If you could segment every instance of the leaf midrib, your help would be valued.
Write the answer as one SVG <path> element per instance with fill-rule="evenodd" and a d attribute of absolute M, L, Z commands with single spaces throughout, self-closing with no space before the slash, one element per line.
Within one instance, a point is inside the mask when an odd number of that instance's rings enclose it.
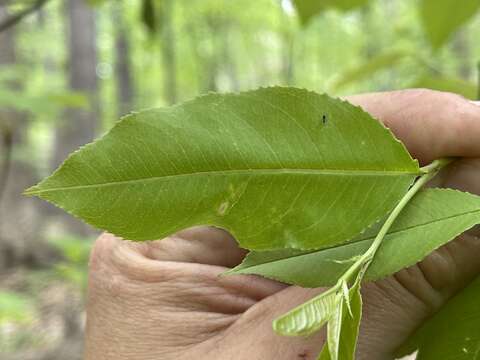
<path fill-rule="evenodd" d="M 310 255 L 315 253 L 319 253 L 324 251 L 336 249 L 365 242 L 372 241 L 375 237 L 371 235 L 370 237 L 344 243 L 337 246 L 329 247 L 302 253 L 282 258 L 269 261 L 262 262 L 261 264 L 257 264 L 246 267 L 240 270 L 242 270 L 273 263 L 282 261 L 288 259 L 288 260 L 293 258 Z M 400 230 L 390 232 L 385 236 L 388 236 L 399 233 L 407 231 L 411 229 L 426 226 L 435 223 L 459 217 L 476 213 L 480 213 L 480 209 L 478 209 L 450 216 L 439 219 L 430 221 L 420 224 L 407 227 Z"/>
<path fill-rule="evenodd" d="M 294 174 L 317 175 L 355 176 L 392 176 L 415 175 L 420 175 L 419 171 L 369 170 L 365 170 L 361 169 L 357 170 L 331 169 L 285 169 L 244 169 L 222 170 L 206 171 L 150 177 L 112 182 L 99 183 L 61 187 L 41 189 L 42 183 L 25 191 L 24 195 L 33 195 L 50 192 L 85 189 L 95 187 L 105 187 L 132 184 L 145 182 L 166 181 L 184 177 L 199 176 L 241 175 L 244 174 L 261 175 Z"/>

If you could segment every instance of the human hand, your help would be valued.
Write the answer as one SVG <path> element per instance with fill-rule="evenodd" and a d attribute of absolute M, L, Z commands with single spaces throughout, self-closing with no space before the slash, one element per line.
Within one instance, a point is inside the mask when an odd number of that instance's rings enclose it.
<path fill-rule="evenodd" d="M 184 231 L 160 241 L 137 243 L 123 241 L 105 233 L 97 240 L 91 256 L 87 310 L 85 358 L 89 360 L 113 359 L 117 360 L 222 359 L 315 359 L 323 344 L 325 335 L 321 332 L 309 338 L 289 338 L 275 335 L 271 325 L 273 319 L 319 293 L 323 289 L 305 289 L 254 276 L 217 276 L 228 268 L 236 266 L 246 254 L 226 231 L 210 227 L 199 227 Z M 381 360 L 394 358 L 392 353 L 423 321 L 480 272 L 480 233 L 472 230 L 433 253 L 420 263 L 383 280 L 363 285 L 364 310 L 357 352 L 357 359 Z M 448 156 L 463 157 L 435 179 L 436 185 L 459 188 L 480 195 L 480 107 L 456 95 L 424 90 L 409 90 L 395 92 L 360 95 L 349 98 L 386 124 L 405 143 L 412 155 L 425 164 L 437 158 Z"/>

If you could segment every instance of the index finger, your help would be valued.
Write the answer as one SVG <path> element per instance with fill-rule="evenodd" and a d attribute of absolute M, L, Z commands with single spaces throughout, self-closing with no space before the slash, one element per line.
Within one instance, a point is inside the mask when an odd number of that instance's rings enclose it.
<path fill-rule="evenodd" d="M 407 90 L 366 94 L 347 97 L 348 101 L 359 106 L 380 120 L 393 131 L 396 136 L 403 141 L 411 154 L 424 164 L 443 157 L 480 157 L 480 105 L 455 94 L 423 89 Z"/>

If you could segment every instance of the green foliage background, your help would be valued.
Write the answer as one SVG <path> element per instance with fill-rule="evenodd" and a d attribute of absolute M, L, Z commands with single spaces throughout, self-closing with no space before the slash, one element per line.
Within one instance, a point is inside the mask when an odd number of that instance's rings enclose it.
<path fill-rule="evenodd" d="M 69 32 L 67 7 L 68 1 L 50 0 L 42 10 L 25 18 L 14 27 L 15 62 L 0 65 L 0 112 L 16 112 L 15 122 L 0 116 L 0 134 L 21 129 L 22 141 L 14 143 L 11 159 L 13 165 L 31 169 L 27 182 L 31 185 L 51 172 L 59 127 L 71 125 L 73 121 L 66 110 L 98 110 L 96 134 L 100 135 L 112 126 L 120 116 L 132 110 L 167 105 L 173 100 L 181 101 L 209 91 L 237 91 L 272 85 L 291 85 L 339 96 L 353 93 L 419 87 L 456 92 L 470 98 L 478 98 L 478 75 L 480 20 L 478 13 L 480 2 L 475 0 L 329 0 L 321 3 L 311 0 L 176 0 L 172 2 L 171 17 L 166 17 L 165 0 L 89 0 L 94 12 L 96 26 L 95 45 L 98 55 L 96 65 L 97 93 L 74 89 L 68 84 L 71 67 L 68 45 Z M 4 238 L 13 237 L 26 248 L 37 249 L 30 243 L 41 244 L 57 254 L 39 268 L 21 263 L 2 271 L 0 282 L 0 328 L 14 328 L 9 332 L 0 331 L 0 354 L 44 347 L 50 343 L 31 329 L 41 315 L 40 299 L 46 290 L 59 285 L 67 287 L 70 295 L 82 299 L 85 288 L 88 253 L 95 233 L 80 233 L 73 227 L 58 225 L 46 209 L 41 208 L 41 226 L 32 238 L 26 235 L 24 240 L 2 228 L 2 206 L 13 206 L 0 196 L 0 245 Z M 124 54 L 132 81 L 132 98 L 126 107 L 122 107 L 119 92 L 119 77 L 115 70 L 119 60 L 116 44 L 119 37 L 118 18 L 125 27 L 129 52 Z M 170 23 L 175 66 L 169 67 L 166 60 L 165 26 Z M 10 1 L 8 11 L 13 13 L 26 7 L 31 3 Z M 21 203 L 19 192 L 7 189 L 14 202 Z M 30 226 L 20 222 L 15 227 L 27 234 Z M 0 147 L 0 178 L 6 151 Z M 175 86 L 168 85 L 173 77 Z"/>

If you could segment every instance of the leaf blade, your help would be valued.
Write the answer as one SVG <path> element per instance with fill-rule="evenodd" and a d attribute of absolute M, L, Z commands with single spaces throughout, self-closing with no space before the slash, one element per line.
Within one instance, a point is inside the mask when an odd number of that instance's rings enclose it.
<path fill-rule="evenodd" d="M 420 192 L 411 202 L 397 220 L 388 234 L 364 277 L 368 280 L 375 280 L 389 275 L 419 261 L 435 249 L 449 241 L 462 232 L 480 222 L 480 197 L 450 189 L 428 189 Z M 334 284 L 341 275 L 351 264 L 348 260 L 364 253 L 372 242 L 376 232 L 374 227 L 354 241 L 332 248 L 307 252 L 287 249 L 269 252 L 251 252 L 240 265 L 227 273 L 234 274 L 257 274 L 285 282 L 307 287 L 329 286 Z"/>
<path fill-rule="evenodd" d="M 284 315 L 274 320 L 273 325 L 274 331 L 283 336 L 307 336 L 312 334 L 324 326 L 330 319 L 335 312 L 341 301 L 341 299 L 333 290 L 328 290 L 320 295 L 293 309 Z"/>
<path fill-rule="evenodd" d="M 243 247 L 262 250 L 287 247 L 307 249 L 347 240 L 384 215 L 403 194 L 419 171 L 418 165 L 389 131 L 363 111 L 347 103 L 300 89 L 276 87 L 237 94 L 211 94 L 170 108 L 149 110 L 129 116 L 120 122 L 104 137 L 72 154 L 54 174 L 26 192 L 50 201 L 95 226 L 131 240 L 150 240 L 164 237 L 189 226 L 208 224 L 226 228 L 232 232 Z M 344 219 L 353 218 L 358 212 L 364 215 L 346 227 L 342 226 Z M 358 209 L 347 209 L 342 205 L 348 201 L 358 203 Z"/>
<path fill-rule="evenodd" d="M 466 0 L 462 2 L 462 6 L 458 6 L 457 2 L 453 0 L 422 0 L 420 7 L 420 14 L 426 34 L 433 48 L 437 49 L 444 45 L 453 32 L 454 32 L 471 18 L 477 12 L 480 7 L 480 3 L 476 0 Z"/>
<path fill-rule="evenodd" d="M 347 306 L 345 298 L 342 300 L 342 304 L 337 310 L 338 318 L 335 318 L 332 325 L 329 323 L 328 336 L 327 343 L 322 350 L 318 358 L 320 360 L 354 360 L 358 335 L 362 313 L 362 298 L 360 292 L 360 279 L 358 279 L 349 291 L 349 300 L 351 313 L 344 310 Z"/>

